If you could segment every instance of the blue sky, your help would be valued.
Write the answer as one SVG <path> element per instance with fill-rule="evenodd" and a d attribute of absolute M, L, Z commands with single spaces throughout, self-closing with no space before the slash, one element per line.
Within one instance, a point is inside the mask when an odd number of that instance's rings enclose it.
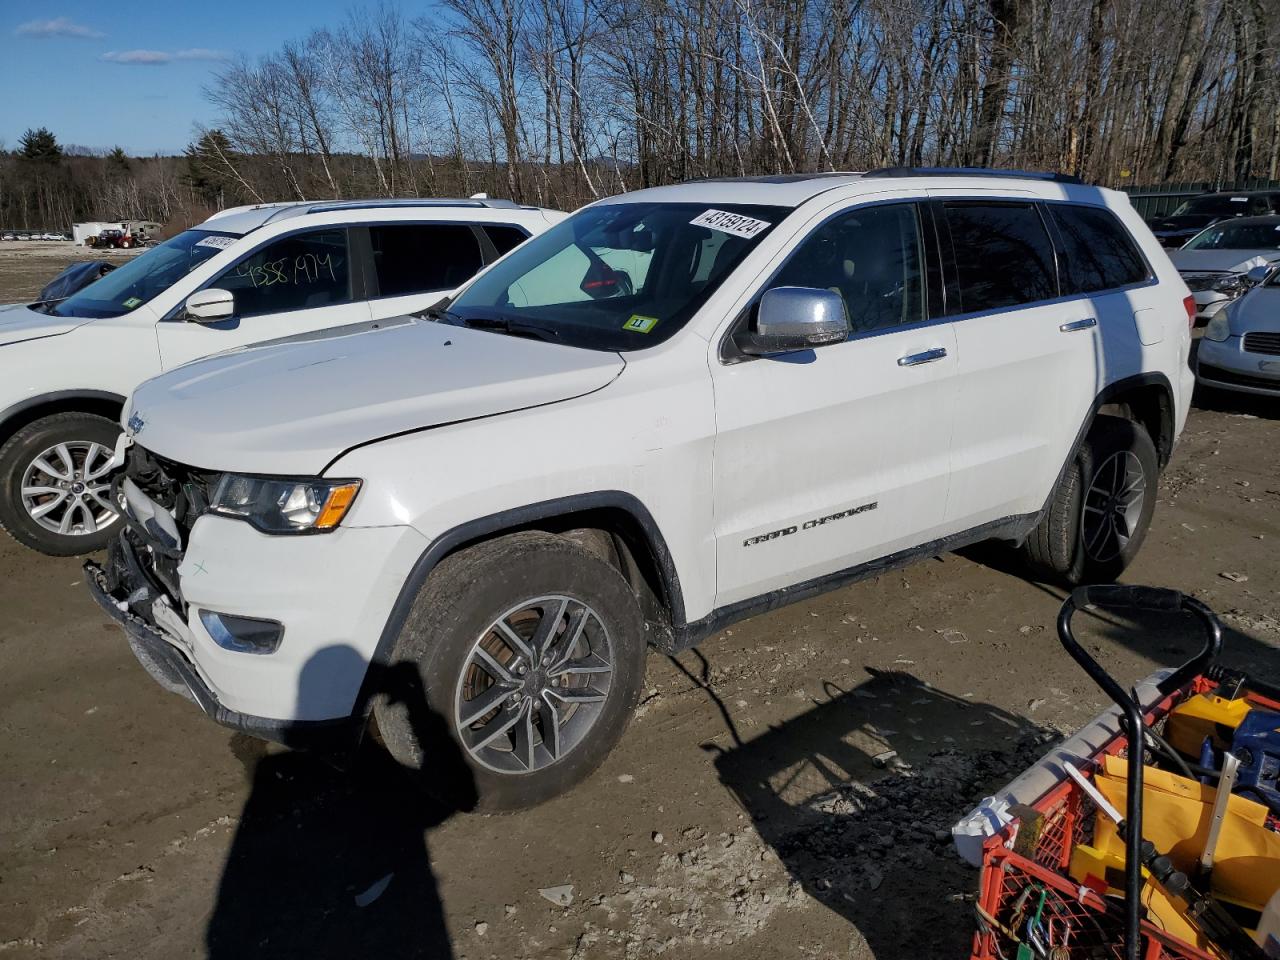
<path fill-rule="evenodd" d="M 301 37 L 315 27 L 338 25 L 352 0 L 118 0 L 6 0 L 0 4 L 0 62 L 5 66 L 0 88 L 0 139 L 8 150 L 14 148 L 25 128 L 47 126 L 61 142 L 103 149 L 119 145 L 132 155 L 179 152 L 192 138 L 194 124 L 213 122 L 213 112 L 201 93 L 221 57 L 243 53 L 254 56 L 276 50 L 285 39 Z M 405 3 L 406 12 L 414 15 L 416 3 Z"/>

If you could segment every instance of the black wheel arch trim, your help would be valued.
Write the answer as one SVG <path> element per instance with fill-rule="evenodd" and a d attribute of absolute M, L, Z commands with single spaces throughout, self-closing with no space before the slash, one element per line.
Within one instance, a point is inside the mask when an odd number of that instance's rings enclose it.
<path fill-rule="evenodd" d="M 1176 416 L 1173 389 L 1169 379 L 1161 372 L 1147 372 L 1123 378 L 1105 386 L 1096 396 L 1082 422 L 1075 438 L 1069 449 L 1058 474 L 1037 517 L 1042 519 L 1050 509 L 1054 496 L 1080 449 L 1102 407 L 1114 402 L 1130 391 L 1154 386 L 1163 390 L 1167 404 L 1169 423 L 1161 425 L 1168 431 L 1167 445 L 1163 437 L 1151 437 L 1156 448 L 1158 464 L 1162 470 L 1171 456 L 1174 442 L 1173 429 Z"/>
<path fill-rule="evenodd" d="M 127 400 L 125 396 L 108 391 L 88 389 L 70 389 L 50 392 L 27 398 L 0 411 L 0 443 L 12 432 L 7 426 L 23 414 L 40 407 L 55 404 L 62 404 L 68 401 L 83 400 L 110 403 L 123 408 Z"/>
<path fill-rule="evenodd" d="M 458 525 L 437 536 L 418 558 L 401 588 L 379 638 L 356 703 L 367 717 L 373 706 L 372 676 L 378 672 L 371 667 L 389 665 L 402 629 L 421 588 L 432 571 L 444 558 L 463 545 L 505 533 L 528 528 L 538 522 L 590 511 L 612 509 L 624 511 L 638 524 L 644 535 L 660 576 L 673 631 L 681 631 L 685 621 L 683 597 L 677 572 L 665 538 L 647 507 L 634 495 L 619 490 L 609 490 L 560 497 L 502 511 Z"/>

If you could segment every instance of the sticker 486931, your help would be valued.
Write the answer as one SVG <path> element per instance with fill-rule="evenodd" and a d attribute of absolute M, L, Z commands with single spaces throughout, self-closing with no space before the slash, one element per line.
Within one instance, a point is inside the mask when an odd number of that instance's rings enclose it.
<path fill-rule="evenodd" d="M 689 222 L 693 225 L 705 227 L 744 238 L 750 239 L 771 226 L 768 222 L 738 214 L 710 208 Z"/>

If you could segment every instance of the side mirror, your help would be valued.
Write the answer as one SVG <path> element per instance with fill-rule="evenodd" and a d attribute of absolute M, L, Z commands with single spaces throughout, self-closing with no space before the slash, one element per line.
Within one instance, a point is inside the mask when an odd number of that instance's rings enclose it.
<path fill-rule="evenodd" d="M 778 287 L 766 291 L 760 302 L 755 329 L 742 332 L 735 337 L 735 343 L 742 352 L 751 356 L 766 356 L 809 349 L 842 342 L 848 338 L 850 330 L 844 299 L 830 290 L 804 287 Z"/>
<path fill-rule="evenodd" d="M 1252 285 L 1259 285 L 1266 281 L 1274 267 L 1269 264 L 1255 266 L 1246 272 L 1245 279 Z"/>
<path fill-rule="evenodd" d="M 209 288 L 192 293 L 186 300 L 184 307 L 187 319 L 199 323 L 210 323 L 230 318 L 234 313 L 234 294 L 226 290 L 215 288 Z"/>

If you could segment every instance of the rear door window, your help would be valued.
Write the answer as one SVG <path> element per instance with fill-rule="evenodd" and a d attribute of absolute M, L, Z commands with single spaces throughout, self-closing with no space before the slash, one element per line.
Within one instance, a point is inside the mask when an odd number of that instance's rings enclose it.
<path fill-rule="evenodd" d="M 330 306 L 350 302 L 351 296 L 347 234 L 345 229 L 331 229 L 287 236 L 266 244 L 229 269 L 210 285 L 235 293 L 235 314 L 242 318 L 265 314 Z"/>
<path fill-rule="evenodd" d="M 1128 233 L 1112 213 L 1099 207 L 1055 203 L 1047 206 L 1063 244 L 1062 285 L 1064 294 L 1096 292 L 1142 282 L 1149 278 L 1148 267 Z"/>
<path fill-rule="evenodd" d="M 962 312 L 969 313 L 1004 309 L 1053 298 L 1058 295 L 1054 250 L 1039 212 L 1032 202 L 951 201 L 943 205 L 951 237 Z"/>
<path fill-rule="evenodd" d="M 380 296 L 389 297 L 450 289 L 459 286 L 473 276 L 482 266 L 481 252 L 477 239 L 470 226 L 455 224 L 395 224 L 369 227 L 372 252 Z"/>

